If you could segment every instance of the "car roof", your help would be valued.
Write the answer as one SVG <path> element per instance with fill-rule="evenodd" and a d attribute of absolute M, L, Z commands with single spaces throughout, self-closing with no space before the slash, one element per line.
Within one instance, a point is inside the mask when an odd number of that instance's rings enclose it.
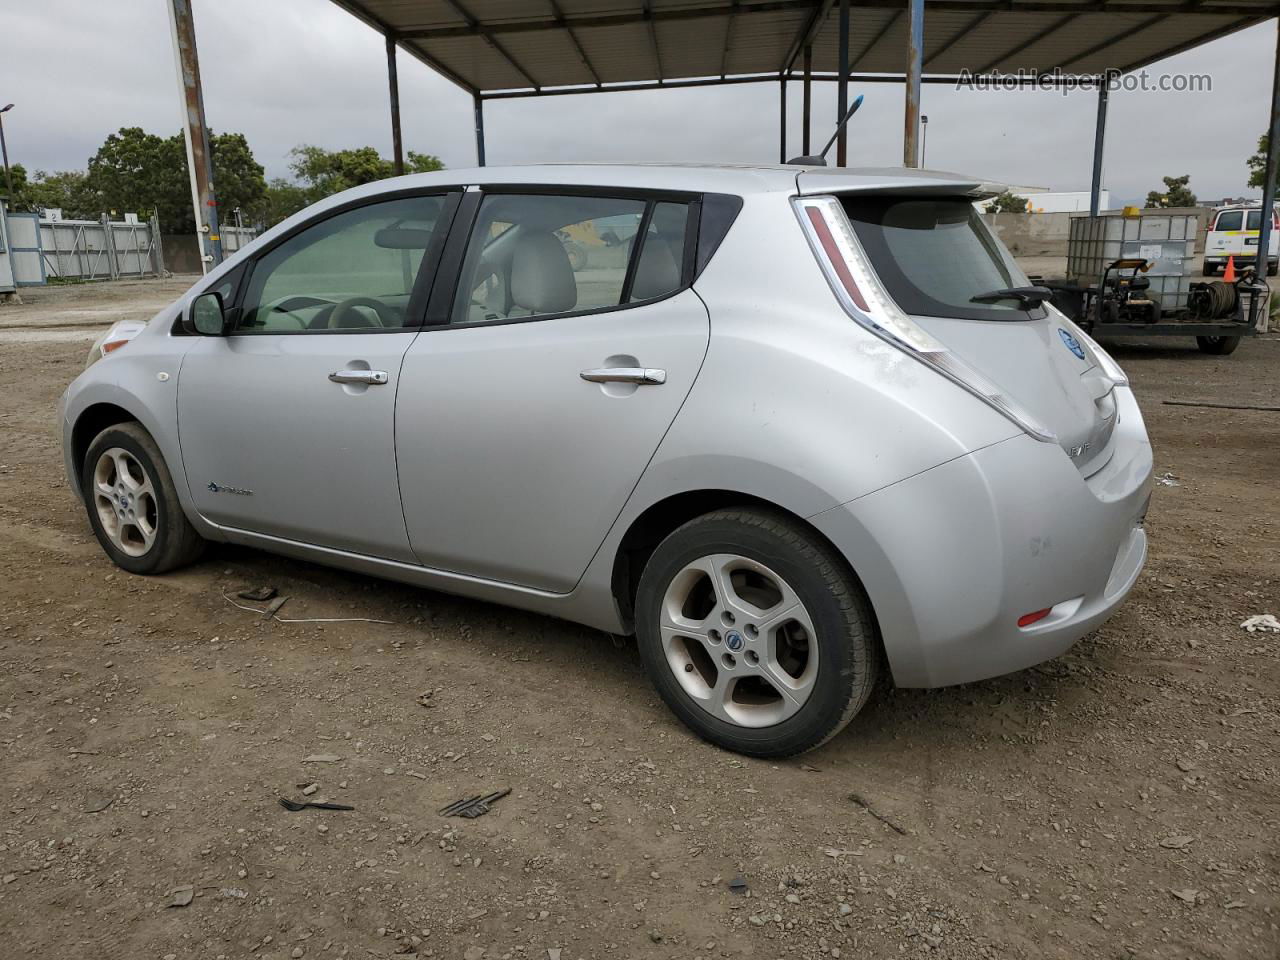
<path fill-rule="evenodd" d="M 716 192 L 743 195 L 765 193 L 805 193 L 901 190 L 959 194 L 998 193 L 999 188 L 976 177 L 938 171 L 897 168 L 848 168 L 781 165 L 682 162 L 678 163 L 556 163 L 452 169 L 379 181 L 339 195 L 343 200 L 355 199 L 362 195 L 423 186 L 464 185 L 569 185 L 700 192 Z"/>

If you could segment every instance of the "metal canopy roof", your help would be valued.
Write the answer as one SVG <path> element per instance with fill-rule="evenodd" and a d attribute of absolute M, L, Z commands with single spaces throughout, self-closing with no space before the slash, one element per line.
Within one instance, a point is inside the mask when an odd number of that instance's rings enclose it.
<path fill-rule="evenodd" d="M 802 48 L 812 46 L 814 74 L 833 74 L 838 70 L 837 27 L 833 0 L 333 0 L 469 92 L 484 94 L 506 91 L 549 92 L 565 87 L 606 88 L 615 84 L 666 84 L 694 79 L 774 78 L 795 73 Z M 1275 16 L 1280 8 L 1273 0 L 927 0 L 923 72 L 936 75 L 1034 70 L 1087 74 L 1132 70 Z M 903 75 L 908 17 L 904 0 L 852 0 L 849 52 L 851 73 Z"/>

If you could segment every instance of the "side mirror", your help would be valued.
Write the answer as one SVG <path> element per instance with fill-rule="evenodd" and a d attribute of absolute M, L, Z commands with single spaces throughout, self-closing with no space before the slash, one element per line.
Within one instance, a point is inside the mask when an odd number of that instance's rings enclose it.
<path fill-rule="evenodd" d="M 203 336 L 225 336 L 227 332 L 227 319 L 223 307 L 221 295 L 215 292 L 207 292 L 197 297 L 191 305 L 188 331 Z"/>

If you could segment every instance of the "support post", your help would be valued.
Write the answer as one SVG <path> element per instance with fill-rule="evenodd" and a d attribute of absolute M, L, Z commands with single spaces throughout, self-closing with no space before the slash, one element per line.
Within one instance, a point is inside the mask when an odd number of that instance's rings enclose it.
<path fill-rule="evenodd" d="M 923 38 L 924 0 L 909 0 L 909 21 L 907 35 L 906 93 L 904 117 L 904 150 L 903 157 L 904 167 L 911 168 L 919 167 L 919 148 Z"/>
<path fill-rule="evenodd" d="M 481 167 L 485 166 L 485 143 L 483 117 L 483 100 L 478 92 L 473 95 L 476 143 L 477 165 Z"/>
<path fill-rule="evenodd" d="M 785 164 L 787 160 L 787 79 L 785 74 L 780 77 L 780 118 L 779 141 L 779 163 Z"/>
<path fill-rule="evenodd" d="M 202 273 L 220 264 L 223 259 L 209 138 L 204 108 L 191 0 L 171 0 L 168 4 L 176 64 L 181 88 L 184 123 L 183 130 L 191 181 L 197 238 L 200 245 Z"/>
<path fill-rule="evenodd" d="M 1099 214 L 1104 144 L 1106 119 L 1109 97 L 1110 77 L 1104 74 L 1100 85 L 1096 122 L 1090 204 L 1090 215 L 1095 217 Z"/>
<path fill-rule="evenodd" d="M 389 100 L 391 124 L 394 173 L 398 176 L 403 175 L 405 171 L 400 116 L 397 63 L 396 58 L 397 45 L 394 36 L 387 33 L 385 37 L 389 91 Z"/>
<path fill-rule="evenodd" d="M 1260 279 L 1266 276 L 1272 228 L 1272 217 L 1276 196 L 1277 163 L 1280 156 L 1280 20 L 1277 20 L 1277 47 L 1273 75 L 1268 148 L 1259 231 L 1256 276 Z"/>
<path fill-rule="evenodd" d="M 811 145 L 811 103 L 812 81 L 812 49 L 811 45 L 805 45 L 803 53 L 803 87 L 802 110 L 802 147 L 801 154 L 805 156 L 810 155 Z"/>
<path fill-rule="evenodd" d="M 837 123 L 841 122 L 847 113 L 849 62 L 849 0 L 840 0 L 838 20 L 838 67 L 837 90 Z M 847 165 L 847 141 L 845 129 L 840 128 L 837 139 L 837 154 L 836 165 L 842 167 Z"/>

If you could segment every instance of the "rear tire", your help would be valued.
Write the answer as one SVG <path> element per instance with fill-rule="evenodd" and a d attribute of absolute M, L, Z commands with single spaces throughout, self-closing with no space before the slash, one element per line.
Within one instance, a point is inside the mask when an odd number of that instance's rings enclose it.
<path fill-rule="evenodd" d="M 1206 262 L 1202 264 L 1202 275 L 1208 277 L 1216 276 L 1218 272 L 1218 268 L 1216 265 Z"/>
<path fill-rule="evenodd" d="M 116 565 L 132 573 L 144 575 L 159 574 L 190 563 L 202 553 L 205 543 L 186 518 L 161 452 L 149 433 L 134 421 L 106 427 L 90 444 L 81 471 L 81 491 L 91 526 L 104 551 Z"/>
<path fill-rule="evenodd" d="M 756 509 L 728 509 L 705 514 L 680 527 L 659 544 L 643 569 L 636 600 L 638 646 L 647 674 L 670 709 L 699 736 L 729 750 L 758 757 L 785 757 L 815 748 L 842 730 L 866 702 L 876 682 L 880 659 L 873 615 L 864 591 L 839 553 L 800 523 L 780 512 Z"/>
<path fill-rule="evenodd" d="M 1212 355 L 1227 355 L 1233 353 L 1239 345 L 1242 337 L 1218 336 L 1198 336 L 1196 339 L 1199 350 L 1204 353 Z"/>

